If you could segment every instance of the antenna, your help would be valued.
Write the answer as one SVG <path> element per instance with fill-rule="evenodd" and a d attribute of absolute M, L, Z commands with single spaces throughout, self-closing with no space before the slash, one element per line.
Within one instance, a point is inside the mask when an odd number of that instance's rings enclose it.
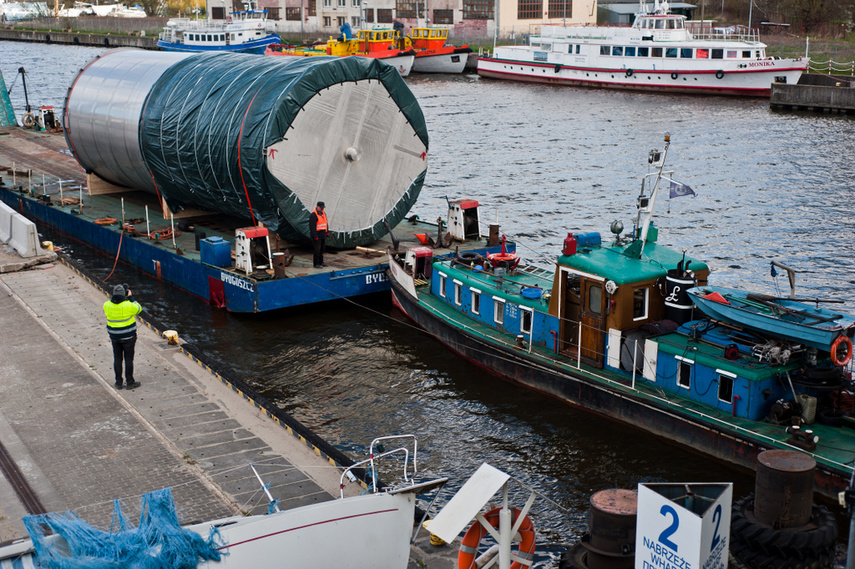
<path fill-rule="evenodd" d="M 651 150 L 649 157 L 649 163 L 653 165 L 657 168 L 657 174 L 651 190 L 650 196 L 644 196 L 644 185 L 642 185 L 642 192 L 637 201 L 638 214 L 637 225 L 641 224 L 639 255 L 638 258 L 641 258 L 648 234 L 649 228 L 651 222 L 657 196 L 659 190 L 668 149 L 670 145 L 670 133 L 665 133 L 664 139 L 665 143 L 664 149 L 661 154 L 658 150 Z"/>

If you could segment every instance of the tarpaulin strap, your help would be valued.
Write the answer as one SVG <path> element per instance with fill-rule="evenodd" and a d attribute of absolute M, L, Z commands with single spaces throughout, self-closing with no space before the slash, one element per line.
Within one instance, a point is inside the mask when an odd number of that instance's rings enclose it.
<path fill-rule="evenodd" d="M 242 185 L 244 189 L 252 220 L 253 225 L 257 224 L 255 219 L 247 189 L 244 179 L 243 171 L 241 163 L 241 153 L 242 133 L 245 121 L 249 111 L 258 93 L 258 90 L 247 107 L 239 130 L 238 151 L 238 164 Z"/>

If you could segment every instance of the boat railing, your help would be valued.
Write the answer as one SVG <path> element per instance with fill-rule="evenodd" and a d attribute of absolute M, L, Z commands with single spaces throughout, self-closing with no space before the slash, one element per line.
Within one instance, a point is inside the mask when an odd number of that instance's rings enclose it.
<path fill-rule="evenodd" d="M 749 28 L 745 26 L 735 25 L 737 26 L 719 27 L 711 27 L 689 28 L 690 33 L 695 40 L 719 41 L 734 42 L 745 42 L 754 43 L 759 42 L 759 30 L 755 28 Z"/>
<path fill-rule="evenodd" d="M 352 470 L 368 464 L 371 477 L 371 491 L 375 493 L 379 492 L 377 481 L 377 469 L 376 460 L 393 455 L 404 454 L 403 469 L 403 482 L 412 483 L 412 479 L 409 472 L 410 456 L 410 449 L 405 446 L 386 451 L 382 445 L 382 441 L 412 439 L 412 477 L 418 472 L 417 463 L 417 448 L 418 444 L 415 435 L 409 434 L 379 437 L 373 440 L 369 448 L 369 458 L 355 463 L 347 467 L 342 473 L 340 479 L 340 489 L 341 497 L 344 498 L 345 477 L 355 480 Z M 375 449 L 381 453 L 375 455 Z"/>

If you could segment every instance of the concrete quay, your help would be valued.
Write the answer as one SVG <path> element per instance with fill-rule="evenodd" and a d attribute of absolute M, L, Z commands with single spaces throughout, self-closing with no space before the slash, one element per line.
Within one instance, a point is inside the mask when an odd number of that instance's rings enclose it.
<path fill-rule="evenodd" d="M 145 49 L 157 49 L 157 36 L 150 36 L 118 35 L 94 33 L 45 30 L 28 30 L 6 29 L 0 28 L 0 40 L 75 45 L 115 48 L 122 47 L 131 47 Z"/>
<path fill-rule="evenodd" d="M 253 461 L 282 510 L 338 497 L 341 471 L 328 456 L 274 420 L 179 347 L 169 345 L 154 328 L 139 325 L 134 377 L 143 385 L 132 391 L 113 388 L 112 354 L 101 307 L 107 296 L 93 283 L 64 263 L 51 262 L 0 274 L 0 423 L 0 506 L 0 542 L 26 537 L 22 519 L 26 514 L 74 509 L 87 522 L 109 529 L 114 499 L 120 499 L 130 520 L 137 518 L 139 495 L 166 486 L 172 487 L 181 524 L 243 513 L 266 513 L 267 500 L 248 464 Z M 408 567 L 451 568 L 456 566 L 456 546 L 431 547 L 428 533 L 421 529 Z M 20 259 L 7 247 L 0 244 L 0 267 L 18 263 Z M 359 494 L 361 486 L 348 484 L 347 495 Z"/>

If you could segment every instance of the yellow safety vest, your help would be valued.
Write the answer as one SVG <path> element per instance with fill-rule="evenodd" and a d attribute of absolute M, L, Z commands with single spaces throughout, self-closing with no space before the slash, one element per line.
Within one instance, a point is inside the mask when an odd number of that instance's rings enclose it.
<path fill-rule="evenodd" d="M 135 315 L 139 314 L 142 310 L 141 304 L 133 301 L 126 300 L 118 304 L 108 301 L 104 303 L 103 309 L 107 319 L 107 327 L 112 336 L 114 332 L 126 333 L 131 332 L 136 330 L 136 326 Z"/>

